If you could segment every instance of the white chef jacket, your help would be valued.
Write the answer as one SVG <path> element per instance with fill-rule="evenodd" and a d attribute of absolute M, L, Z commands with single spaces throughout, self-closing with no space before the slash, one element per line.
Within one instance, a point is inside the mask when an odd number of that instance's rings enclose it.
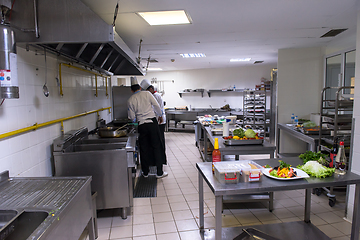
<path fill-rule="evenodd" d="M 164 102 L 162 98 L 161 94 L 160 94 L 157 92 L 156 91 L 153 95 L 154 97 L 157 101 L 161 109 L 163 114 L 162 115 L 162 122 L 158 123 L 161 124 L 165 124 L 166 122 L 166 116 L 164 108 Z"/>
<path fill-rule="evenodd" d="M 141 91 L 139 90 L 134 93 L 128 100 L 128 117 L 134 122 L 139 122 L 139 124 L 147 123 L 148 122 L 152 122 L 152 118 L 161 116 L 162 112 L 158 103 L 150 92 L 146 91 Z"/>

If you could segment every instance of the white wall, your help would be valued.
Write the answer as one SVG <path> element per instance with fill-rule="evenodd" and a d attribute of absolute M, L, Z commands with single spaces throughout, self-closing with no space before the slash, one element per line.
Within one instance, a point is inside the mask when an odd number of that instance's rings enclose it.
<path fill-rule="evenodd" d="M 0 134 L 27 127 L 48 121 L 66 117 L 89 111 L 111 106 L 110 100 L 109 96 L 105 96 L 105 84 L 102 79 L 98 79 L 98 97 L 95 97 L 95 82 L 94 78 L 83 72 L 62 67 L 63 89 L 64 97 L 59 96 L 59 90 L 56 79 L 58 75 L 58 63 L 56 59 L 47 54 L 47 84 L 51 95 L 47 99 L 42 92 L 42 87 L 45 81 L 45 63 L 43 54 L 36 54 L 33 52 L 28 52 L 21 48 L 17 48 L 18 73 L 20 97 L 19 99 L 6 99 L 0 109 Z M 50 163 L 51 151 L 51 145 L 54 138 L 60 136 L 60 124 L 54 125 L 19 135 L 0 140 L 0 172 L 6 170 L 10 170 L 10 176 L 20 176 L 24 177 L 37 176 L 51 176 L 51 167 Z M 64 122 L 64 127 L 65 131 L 86 126 L 90 129 L 94 129 L 97 118 L 96 114 L 89 115 Z M 100 113 L 101 117 L 107 121 L 111 120 L 111 115 L 107 110 Z"/>
<path fill-rule="evenodd" d="M 242 100 L 243 96 L 242 93 L 216 93 L 211 95 L 211 98 L 205 93 L 203 99 L 199 93 L 184 94 L 181 99 L 177 92 L 186 89 L 193 89 L 204 88 L 205 90 L 214 89 L 221 89 L 235 86 L 239 89 L 247 88 L 254 89 L 256 84 L 260 84 L 263 77 L 270 80 L 271 70 L 276 67 L 276 65 L 270 64 L 263 64 L 255 65 L 251 64 L 251 65 L 230 68 L 212 69 L 204 69 L 180 71 L 160 72 L 150 72 L 144 77 L 138 77 L 139 83 L 145 78 L 150 80 L 153 78 L 157 78 L 157 80 L 174 80 L 174 83 L 166 82 L 164 84 L 165 93 L 163 98 L 169 108 L 177 106 L 187 106 L 191 105 L 192 108 L 210 108 L 209 104 L 214 108 L 219 108 L 227 104 L 229 104 L 231 108 L 243 108 Z"/>
<path fill-rule="evenodd" d="M 277 88 L 278 123 L 289 123 L 291 115 L 293 113 L 299 118 L 310 119 L 310 113 L 318 113 L 320 109 L 320 95 L 323 84 L 323 55 L 324 53 L 322 48 L 303 48 L 299 49 L 280 49 L 278 52 L 278 90 Z M 306 144 L 287 135 L 281 133 L 280 138 L 280 153 L 300 153 L 306 151 Z"/>
<path fill-rule="evenodd" d="M 355 85 L 354 98 L 354 105 L 353 118 L 355 121 L 355 126 L 353 140 L 352 153 L 353 153 L 351 161 L 352 161 L 351 170 L 353 172 L 360 175 L 360 149 L 358 148 L 360 141 L 360 87 L 359 89 L 360 83 L 360 2 L 359 4 L 357 17 L 357 27 L 356 46 L 357 52 L 356 50 L 355 81 Z M 347 218 L 352 221 L 352 216 L 354 204 L 354 200 L 355 186 L 351 184 L 349 194 L 349 200 L 347 204 L 348 209 L 347 214 Z"/>

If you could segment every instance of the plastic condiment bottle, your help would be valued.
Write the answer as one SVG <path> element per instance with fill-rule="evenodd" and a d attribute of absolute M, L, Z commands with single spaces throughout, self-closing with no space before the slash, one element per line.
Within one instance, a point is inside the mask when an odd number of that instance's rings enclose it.
<path fill-rule="evenodd" d="M 215 138 L 214 149 L 212 153 L 212 169 L 213 175 L 215 170 L 214 167 L 214 162 L 220 162 L 221 160 L 221 154 L 219 148 L 218 138 Z"/>
<path fill-rule="evenodd" d="M 345 175 L 346 173 L 346 162 L 347 162 L 345 154 L 344 143 L 343 141 L 340 141 L 339 148 L 335 161 L 335 174 L 341 175 Z"/>

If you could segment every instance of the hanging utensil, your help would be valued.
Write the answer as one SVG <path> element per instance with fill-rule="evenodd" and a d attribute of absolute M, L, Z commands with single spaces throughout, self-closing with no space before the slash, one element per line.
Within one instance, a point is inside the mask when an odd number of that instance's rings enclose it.
<path fill-rule="evenodd" d="M 141 39 L 140 38 L 139 49 L 138 55 L 137 59 L 136 59 L 138 64 L 140 64 L 141 60 L 141 54 L 140 56 L 141 50 L 141 45 L 143 40 Z"/>
<path fill-rule="evenodd" d="M 44 47 L 45 66 L 45 82 L 43 86 L 43 92 L 46 98 L 47 97 L 49 96 L 49 91 L 47 85 L 47 67 L 46 54 L 46 50 Z"/>
<path fill-rule="evenodd" d="M 115 27 L 115 24 L 118 12 L 119 4 L 117 1 L 117 6 L 116 4 L 114 15 L 113 22 L 112 26 Z"/>

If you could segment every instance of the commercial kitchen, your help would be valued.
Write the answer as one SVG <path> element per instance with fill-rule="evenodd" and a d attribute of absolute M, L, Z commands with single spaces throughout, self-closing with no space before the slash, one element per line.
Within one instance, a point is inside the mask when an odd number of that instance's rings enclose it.
<path fill-rule="evenodd" d="M 360 74 L 360 55 L 356 50 L 360 45 L 360 2 L 356 0 L 327 0 L 292 2 L 281 0 L 237 1 L 233 0 L 198 2 L 188 1 L 42 0 L 1 0 L 0 45 L 0 239 L 95 239 L 150 240 L 175 239 L 359 239 L 360 215 L 360 151 L 357 146 L 360 138 L 359 121 L 359 91 L 355 90 Z M 165 101 L 166 124 L 165 139 L 167 162 L 164 169 L 169 175 L 159 180 L 151 169 L 148 179 L 141 175 L 138 124 L 128 120 L 127 101 L 132 94 L 130 87 L 132 78 L 149 80 Z M 324 154 L 328 162 L 335 140 L 344 142 L 347 160 L 346 175 L 331 174 L 321 179 L 302 171 L 304 164 L 301 154 Z M 184 15 L 185 23 L 150 23 L 145 13 L 175 13 Z M 269 173 L 279 165 L 279 159 L 296 169 L 295 178 L 276 178 Z M 218 146 L 222 162 L 212 165 L 212 151 Z M 252 129 L 256 135 L 243 138 L 242 130 Z"/>

